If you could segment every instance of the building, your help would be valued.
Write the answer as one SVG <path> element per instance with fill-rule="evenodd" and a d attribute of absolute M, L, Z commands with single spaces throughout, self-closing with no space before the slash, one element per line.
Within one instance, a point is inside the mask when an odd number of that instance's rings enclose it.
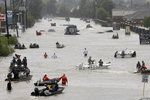
<path fill-rule="evenodd" d="M 112 11 L 112 15 L 113 21 L 118 22 L 122 22 L 124 17 L 125 16 L 135 13 L 137 11 L 132 10 L 118 9 L 113 9 Z"/>
<path fill-rule="evenodd" d="M 132 25 L 134 23 L 136 25 L 143 26 L 143 21 L 145 17 L 150 17 L 150 9 L 144 9 L 139 11 L 132 13 L 134 14 L 127 15 L 124 17 L 125 19 L 131 22 L 132 22 Z"/>

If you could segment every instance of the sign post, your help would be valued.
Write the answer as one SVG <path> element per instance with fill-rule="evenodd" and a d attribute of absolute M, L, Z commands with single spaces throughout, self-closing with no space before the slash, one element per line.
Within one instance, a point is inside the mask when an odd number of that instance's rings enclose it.
<path fill-rule="evenodd" d="M 148 83 L 148 79 L 149 75 L 143 74 L 142 77 L 142 82 L 144 83 L 143 86 L 143 93 L 142 94 L 144 95 L 142 95 L 144 99 L 145 91 L 145 83 Z"/>

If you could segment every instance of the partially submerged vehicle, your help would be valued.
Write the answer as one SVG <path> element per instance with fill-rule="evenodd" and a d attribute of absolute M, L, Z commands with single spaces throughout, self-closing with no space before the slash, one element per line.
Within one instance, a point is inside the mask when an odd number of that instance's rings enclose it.
<path fill-rule="evenodd" d="M 119 37 L 118 32 L 117 34 L 113 34 L 112 39 L 119 39 Z"/>
<path fill-rule="evenodd" d="M 39 45 L 35 43 L 32 44 L 32 42 L 29 47 L 30 48 L 39 48 Z"/>
<path fill-rule="evenodd" d="M 85 27 L 87 28 L 91 28 L 93 27 L 89 24 Z"/>
<path fill-rule="evenodd" d="M 131 57 L 136 57 L 136 51 L 126 49 L 121 51 L 116 51 L 114 56 L 115 58 L 122 57 L 120 58 Z"/>
<path fill-rule="evenodd" d="M 55 32 L 55 30 L 53 29 L 49 29 L 48 32 Z"/>
<path fill-rule="evenodd" d="M 66 46 L 57 42 L 56 43 L 56 48 L 60 49 L 65 47 Z"/>
<path fill-rule="evenodd" d="M 90 64 L 92 65 L 81 63 L 82 64 L 75 66 L 78 68 L 76 69 L 83 70 L 91 70 L 104 69 L 109 69 L 109 66 L 111 66 L 111 63 L 109 62 L 107 63 L 103 63 L 102 67 L 101 65 L 100 67 L 99 64 Z"/>
<path fill-rule="evenodd" d="M 56 23 L 51 23 L 51 26 L 56 26 Z"/>
<path fill-rule="evenodd" d="M 40 32 L 36 31 L 36 35 L 38 36 L 43 34 L 39 31 Z"/>
<path fill-rule="evenodd" d="M 40 90 L 37 88 L 34 89 L 34 92 L 31 93 L 32 96 L 51 96 L 55 95 L 60 94 L 63 92 L 64 88 L 65 87 L 58 87 L 57 91 L 49 91 L 49 90 L 45 88 Z"/>
<path fill-rule="evenodd" d="M 69 17 L 65 17 L 66 22 L 67 21 L 70 21 L 70 18 Z"/>
<path fill-rule="evenodd" d="M 80 35 L 78 34 L 79 30 L 78 30 L 76 25 L 70 25 L 66 28 L 65 33 L 65 35 Z"/>

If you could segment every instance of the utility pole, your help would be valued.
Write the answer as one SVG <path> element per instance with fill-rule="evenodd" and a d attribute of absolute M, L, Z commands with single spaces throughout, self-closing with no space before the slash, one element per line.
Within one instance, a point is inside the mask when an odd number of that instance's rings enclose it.
<path fill-rule="evenodd" d="M 29 1 L 26 0 L 25 3 L 25 10 L 26 8 L 25 15 L 25 27 L 27 30 L 27 23 L 28 25 L 27 18 L 28 15 L 27 10 L 28 12 L 27 7 L 27 2 Z"/>
<path fill-rule="evenodd" d="M 131 0 L 131 10 L 133 6 L 133 0 Z"/>
<path fill-rule="evenodd" d="M 4 0 L 5 4 L 5 14 L 6 26 L 7 37 L 9 40 L 9 27 L 8 23 L 7 10 L 7 2 L 8 1 Z"/>
<path fill-rule="evenodd" d="M 16 0 L 12 0 L 11 2 L 12 4 L 12 8 L 13 16 L 13 20 L 14 32 L 16 30 L 17 37 L 19 37 L 18 29 L 17 22 L 18 18 L 17 15 L 17 11 L 15 7 L 18 6 L 16 4 Z"/>

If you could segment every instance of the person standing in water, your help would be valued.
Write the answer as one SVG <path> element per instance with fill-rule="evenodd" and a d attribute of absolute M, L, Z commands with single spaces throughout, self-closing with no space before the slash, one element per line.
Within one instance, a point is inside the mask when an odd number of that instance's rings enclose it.
<path fill-rule="evenodd" d="M 55 53 L 54 53 L 52 57 L 54 59 L 58 58 L 57 57 Z"/>
<path fill-rule="evenodd" d="M 68 81 L 68 79 L 64 73 L 63 76 L 60 77 L 59 80 L 62 80 L 62 85 L 65 86 L 67 85 Z"/>
<path fill-rule="evenodd" d="M 84 53 L 83 51 L 84 57 L 87 57 L 88 53 L 87 49 L 85 47 L 84 49 Z"/>
<path fill-rule="evenodd" d="M 7 90 L 11 91 L 12 90 L 11 81 L 9 79 L 9 82 L 7 84 Z"/>
<path fill-rule="evenodd" d="M 46 52 L 45 51 L 44 58 L 46 59 L 48 56 Z"/>

